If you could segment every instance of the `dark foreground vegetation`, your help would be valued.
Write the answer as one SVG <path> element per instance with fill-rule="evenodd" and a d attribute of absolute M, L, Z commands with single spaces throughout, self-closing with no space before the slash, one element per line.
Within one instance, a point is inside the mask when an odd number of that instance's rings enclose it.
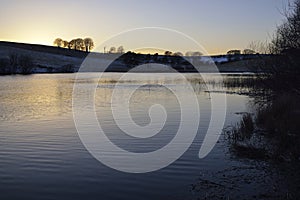
<path fill-rule="evenodd" d="M 277 55 L 270 58 L 263 58 L 260 63 L 259 67 L 268 72 L 260 76 L 253 82 L 246 82 L 241 81 L 241 84 L 247 84 L 251 85 L 250 94 L 256 94 L 254 102 L 254 114 L 245 114 L 239 124 L 226 134 L 229 139 L 235 152 L 240 155 L 256 158 L 269 159 L 273 161 L 288 162 L 300 162 L 300 103 L 300 32 L 300 0 L 296 0 L 285 14 L 286 20 L 276 31 L 271 42 L 268 47 L 271 53 Z"/>

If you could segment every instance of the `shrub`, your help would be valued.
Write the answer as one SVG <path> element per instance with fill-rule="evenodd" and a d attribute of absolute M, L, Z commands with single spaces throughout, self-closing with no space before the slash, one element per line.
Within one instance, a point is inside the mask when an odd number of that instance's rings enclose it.
<path fill-rule="evenodd" d="M 282 94 L 281 96 L 277 96 L 270 104 L 264 107 L 259 109 L 257 113 L 256 122 L 258 126 L 266 130 L 267 136 L 274 141 L 274 153 L 277 157 L 285 154 L 289 154 L 288 157 L 297 159 L 300 155 L 300 149 L 298 148 L 300 143 L 299 125 L 300 123 L 300 106 L 299 104 L 300 100 L 299 96 L 297 96 L 290 94 Z"/>
<path fill-rule="evenodd" d="M 254 123 L 252 117 L 250 113 L 245 113 L 247 114 L 244 114 L 240 123 L 239 123 L 228 133 L 229 137 L 233 143 L 235 143 L 239 141 L 245 141 L 246 139 L 250 139 L 253 134 L 254 130 Z"/>

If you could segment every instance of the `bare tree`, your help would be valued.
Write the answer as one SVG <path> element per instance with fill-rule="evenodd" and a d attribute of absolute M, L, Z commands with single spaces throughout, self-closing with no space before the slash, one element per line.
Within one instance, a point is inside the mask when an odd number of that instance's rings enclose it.
<path fill-rule="evenodd" d="M 170 51 L 165 51 L 165 55 L 167 56 L 171 56 L 173 53 Z"/>
<path fill-rule="evenodd" d="M 68 47 L 69 43 L 68 41 L 64 40 L 63 43 L 63 47 L 66 48 Z"/>
<path fill-rule="evenodd" d="M 85 38 L 84 41 L 85 48 L 86 52 L 90 52 L 94 47 L 94 43 L 92 39 L 90 38 Z"/>
<path fill-rule="evenodd" d="M 247 49 L 249 49 L 255 51 L 256 53 L 263 54 L 267 54 L 271 53 L 270 45 L 268 41 L 263 41 L 265 42 L 259 41 L 253 41 L 248 45 Z"/>
<path fill-rule="evenodd" d="M 55 45 L 58 47 L 62 47 L 63 45 L 63 40 L 60 38 L 56 38 L 53 43 Z"/>
<path fill-rule="evenodd" d="M 83 38 L 72 39 L 71 41 L 62 40 L 61 38 L 57 38 L 56 40 L 55 38 L 54 44 L 58 46 L 59 47 L 63 47 L 71 49 L 79 50 L 84 51 L 84 50 L 88 52 L 94 47 L 94 43 L 92 39 L 90 38 L 81 39 Z"/>
<path fill-rule="evenodd" d="M 177 52 L 172 55 L 174 56 L 178 56 L 182 57 L 183 55 L 183 53 L 179 52 Z"/>
<path fill-rule="evenodd" d="M 185 56 L 189 57 L 192 56 L 192 52 L 191 51 L 187 51 L 185 54 Z"/>
<path fill-rule="evenodd" d="M 271 43 L 272 50 L 273 52 L 271 53 L 281 53 L 285 50 L 292 49 L 300 49 L 300 0 L 295 0 L 294 3 L 289 4 L 289 9 L 286 10 L 284 14 L 286 19 L 285 23 L 278 27 L 276 32 Z"/>
<path fill-rule="evenodd" d="M 85 48 L 84 41 L 82 38 L 78 38 L 75 40 L 75 44 L 76 50 L 82 50 L 82 52 Z"/>
<path fill-rule="evenodd" d="M 259 67 L 268 74 L 268 78 L 266 86 L 277 92 L 281 95 L 286 92 L 292 93 L 300 95 L 300 90 L 299 92 L 300 84 L 299 78 L 300 76 L 300 57 L 299 59 L 300 51 L 300 0 L 294 0 L 289 6 L 289 7 L 284 13 L 285 21 L 282 25 L 278 26 L 272 38 L 271 42 L 265 45 L 270 53 L 275 55 L 262 58 L 262 62 Z"/>
<path fill-rule="evenodd" d="M 237 55 L 241 54 L 241 50 L 230 50 L 226 53 L 229 55 Z"/>
<path fill-rule="evenodd" d="M 196 51 L 192 53 L 192 56 L 198 57 L 196 56 L 200 56 L 204 55 L 200 52 Z"/>
<path fill-rule="evenodd" d="M 115 47 L 111 47 L 108 53 L 116 53 L 116 48 Z"/>
<path fill-rule="evenodd" d="M 76 49 L 76 39 L 71 40 L 68 44 L 68 48 L 71 49 Z"/>
<path fill-rule="evenodd" d="M 123 46 L 119 46 L 117 50 L 117 53 L 122 53 L 120 54 L 124 53 L 124 49 Z"/>
<path fill-rule="evenodd" d="M 257 53 L 253 50 L 251 49 L 244 49 L 243 52 L 243 54 L 247 54 L 248 55 Z"/>
<path fill-rule="evenodd" d="M 74 39 L 70 41 L 68 45 L 69 49 L 82 50 L 84 50 L 85 49 L 84 40 L 80 38 L 76 38 L 78 39 Z"/>

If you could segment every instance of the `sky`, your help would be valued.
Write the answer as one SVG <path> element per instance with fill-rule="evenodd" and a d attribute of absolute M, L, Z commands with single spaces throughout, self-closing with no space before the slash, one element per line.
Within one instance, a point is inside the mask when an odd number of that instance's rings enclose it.
<path fill-rule="evenodd" d="M 200 44 L 210 55 L 226 53 L 230 49 L 244 49 L 253 41 L 264 41 L 272 35 L 277 26 L 283 22 L 283 17 L 280 11 L 283 10 L 287 0 L 175 0 L 59 0 L 0 0 L 0 40 L 7 41 L 21 42 L 38 44 L 53 45 L 53 41 L 58 37 L 67 40 L 89 37 L 93 38 L 96 46 L 101 44 L 116 34 L 133 29 L 147 27 L 158 27 L 178 31 L 192 38 Z M 193 47 L 182 45 L 182 48 L 171 44 L 167 47 L 172 51 L 179 51 L 184 52 L 190 50 L 194 50 Z M 134 38 L 130 42 L 119 40 L 120 44 L 113 44 L 117 46 L 123 45 L 126 50 L 131 50 L 134 45 Z"/>

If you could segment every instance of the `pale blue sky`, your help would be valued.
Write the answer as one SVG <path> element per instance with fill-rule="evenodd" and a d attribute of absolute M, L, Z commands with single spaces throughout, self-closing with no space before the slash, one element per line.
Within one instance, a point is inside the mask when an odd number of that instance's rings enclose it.
<path fill-rule="evenodd" d="M 172 29 L 185 33 L 193 38 L 202 45 L 211 54 L 223 53 L 230 49 L 235 48 L 242 49 L 246 47 L 251 41 L 260 40 L 264 41 L 275 30 L 276 26 L 282 22 L 283 18 L 280 12 L 286 4 L 286 0 L 184 0 L 114 0 L 9 0 L 0 0 L 0 23 L 1 29 L 0 36 L 0 40 L 5 40 L 52 45 L 53 40 L 58 37 L 68 40 L 73 38 L 91 36 L 98 45 L 105 40 L 118 33 L 129 29 L 154 26 Z M 188 49 L 173 49 L 170 46 L 170 50 L 177 51 L 185 51 Z M 126 50 L 130 49 L 130 46 L 124 46 Z"/>

